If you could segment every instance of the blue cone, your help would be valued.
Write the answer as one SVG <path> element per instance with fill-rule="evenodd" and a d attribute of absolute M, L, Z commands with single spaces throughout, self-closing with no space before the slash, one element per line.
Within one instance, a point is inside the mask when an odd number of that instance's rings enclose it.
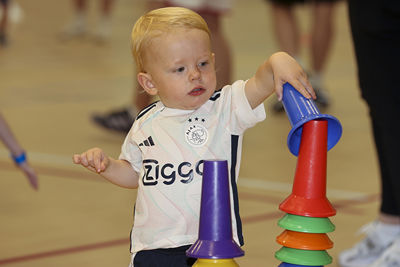
<path fill-rule="evenodd" d="M 296 156 L 298 155 L 302 132 L 302 127 L 307 121 L 320 119 L 328 121 L 328 136 L 327 145 L 329 150 L 335 146 L 339 140 L 342 134 L 342 127 L 338 119 L 330 115 L 325 114 L 321 114 L 312 99 L 307 99 L 296 90 L 293 86 L 288 83 L 283 85 L 283 104 L 292 127 L 287 138 L 287 144 L 290 152 Z"/>

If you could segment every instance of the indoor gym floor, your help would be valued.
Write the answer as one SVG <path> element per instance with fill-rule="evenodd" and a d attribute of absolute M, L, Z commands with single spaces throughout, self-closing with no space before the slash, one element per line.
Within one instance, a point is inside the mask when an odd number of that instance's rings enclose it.
<path fill-rule="evenodd" d="M 127 266 L 129 261 L 129 234 L 133 220 L 132 214 L 136 191 L 119 188 L 81 167 L 72 164 L 71 156 L 93 146 L 101 147 L 112 156 L 117 158 L 124 136 L 98 128 L 89 119 L 94 112 L 103 112 L 129 103 L 132 97 L 134 68 L 129 47 L 130 30 L 134 22 L 146 9 L 144 0 L 117 0 L 113 15 L 113 33 L 109 43 L 99 45 L 89 39 L 68 41 L 60 41 L 57 34 L 71 16 L 71 2 L 67 0 L 17 0 L 23 17 L 11 26 L 9 47 L 0 50 L 0 108 L 21 144 L 26 148 L 30 160 L 40 176 L 40 188 L 37 193 L 29 187 L 23 175 L 12 163 L 5 147 L 0 144 L 0 266 L 59 266 Z M 336 34 L 326 72 L 326 84 L 333 100 L 331 107 L 323 112 L 338 117 L 344 129 L 341 141 L 328 153 L 327 196 L 337 210 L 337 215 L 330 218 L 336 226 L 335 232 L 328 234 L 334 243 L 334 248 L 327 251 L 333 258 L 332 266 L 337 266 L 337 256 L 340 251 L 350 246 L 360 238 L 356 233 L 360 226 L 374 219 L 378 211 L 380 190 L 377 165 L 366 104 L 361 100 L 356 78 L 356 71 L 345 2 L 340 2 L 336 14 Z M 274 258 L 274 254 L 281 246 L 274 239 L 284 230 L 277 226 L 277 221 L 285 214 L 277 207 L 291 192 L 297 158 L 290 153 L 286 145 L 286 138 L 291 128 L 286 114 L 277 115 L 270 112 L 271 99 L 266 100 L 267 119 L 246 132 L 244 140 L 242 164 L 238 186 L 245 241 L 245 257 L 235 259 L 243 267 L 278 266 L 280 262 Z M 265 0 L 237 0 L 231 13 L 224 18 L 224 27 L 232 48 L 234 59 L 234 79 L 246 79 L 252 75 L 260 63 L 277 49 L 271 25 L 270 8 Z M 303 31 L 303 45 L 309 46 L 308 26 L 310 15 L 308 8 L 299 8 L 298 13 Z M 97 1 L 89 1 L 91 23 L 95 22 L 97 11 Z M 309 58 L 306 48 L 303 52 L 306 64 Z"/>

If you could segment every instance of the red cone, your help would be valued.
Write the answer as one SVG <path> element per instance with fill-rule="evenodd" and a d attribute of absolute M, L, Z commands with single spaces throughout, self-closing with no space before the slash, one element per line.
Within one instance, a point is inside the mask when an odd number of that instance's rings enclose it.
<path fill-rule="evenodd" d="M 325 120 L 311 120 L 303 125 L 302 135 L 293 187 L 291 195 L 280 204 L 279 208 L 283 211 L 292 214 L 311 217 L 329 217 L 335 215 L 336 211 L 326 197 L 326 175 L 327 153 L 327 132 L 328 122 Z"/>

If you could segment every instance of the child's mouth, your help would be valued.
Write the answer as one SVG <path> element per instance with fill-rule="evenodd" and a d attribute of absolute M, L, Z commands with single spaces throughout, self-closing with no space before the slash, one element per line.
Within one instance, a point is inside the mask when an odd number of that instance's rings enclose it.
<path fill-rule="evenodd" d="M 203 88 L 196 88 L 189 92 L 189 95 L 194 96 L 198 96 L 204 93 L 205 91 L 205 89 Z"/>

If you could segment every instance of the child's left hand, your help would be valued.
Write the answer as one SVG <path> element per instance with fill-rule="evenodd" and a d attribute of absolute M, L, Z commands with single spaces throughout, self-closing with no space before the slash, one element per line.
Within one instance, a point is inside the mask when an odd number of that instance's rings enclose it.
<path fill-rule="evenodd" d="M 277 95 L 279 100 L 282 100 L 283 92 L 283 85 L 287 82 L 291 84 L 295 88 L 306 98 L 311 98 L 315 99 L 316 95 L 309 81 L 305 72 L 295 59 L 290 56 L 286 53 L 283 52 L 273 53 L 269 59 L 271 66 L 273 74 L 274 83 L 275 91 Z"/>

